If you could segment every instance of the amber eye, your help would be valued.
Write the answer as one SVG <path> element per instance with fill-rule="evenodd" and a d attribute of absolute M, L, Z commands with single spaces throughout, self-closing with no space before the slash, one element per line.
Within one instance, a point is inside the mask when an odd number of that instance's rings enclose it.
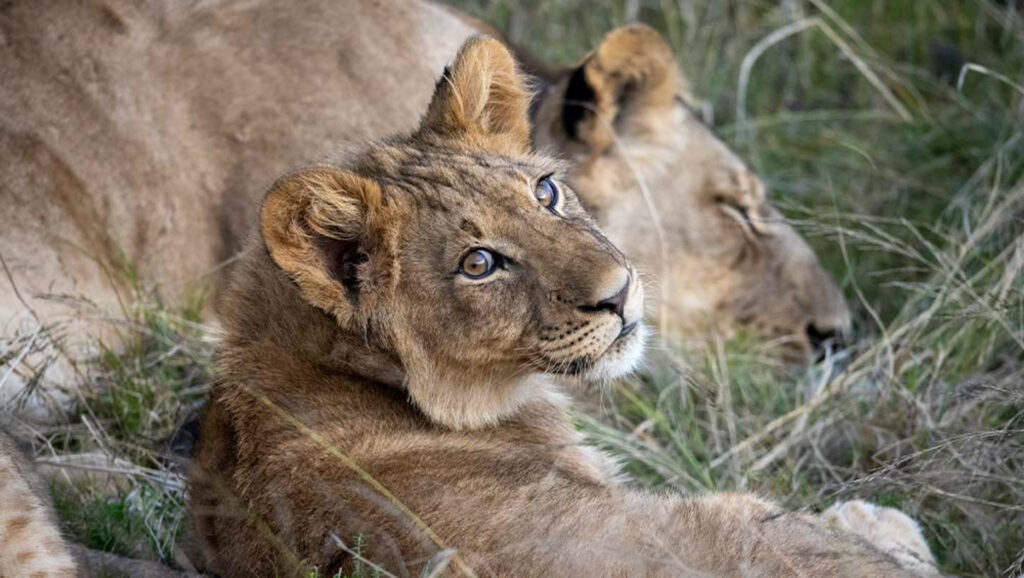
<path fill-rule="evenodd" d="M 535 190 L 535 197 L 542 206 L 553 211 L 557 205 L 559 197 L 559 189 L 549 177 L 544 177 L 539 181 Z"/>
<path fill-rule="evenodd" d="M 493 254 L 489 251 L 485 249 L 475 249 L 466 255 L 463 259 L 460 266 L 460 272 L 467 277 L 473 279 L 479 279 L 484 278 L 492 274 L 495 269 L 495 259 Z"/>

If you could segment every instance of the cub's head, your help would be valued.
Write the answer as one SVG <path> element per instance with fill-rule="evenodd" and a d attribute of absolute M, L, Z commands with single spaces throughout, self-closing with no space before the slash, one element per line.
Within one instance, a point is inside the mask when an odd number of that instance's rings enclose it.
<path fill-rule="evenodd" d="M 849 326 L 849 311 L 838 289 L 806 243 L 768 202 L 764 184 L 703 124 L 668 44 L 653 30 L 643 26 L 631 26 L 612 31 L 580 65 L 552 82 L 542 95 L 535 116 L 535 144 L 555 150 L 572 162 L 569 178 L 583 202 L 609 236 L 652 280 L 652 293 L 659 301 L 648 312 L 673 334 L 699 335 L 710 323 L 723 328 L 748 327 L 788 345 L 786 352 L 808 352 L 839 339 Z"/>
<path fill-rule="evenodd" d="M 261 209 L 261 233 L 270 256 L 305 301 L 328 316 L 343 335 L 355 335 L 370 348 L 386 352 L 401 365 L 401 380 L 415 403 L 435 422 L 454 428 L 478 427 L 502 418 L 533 397 L 550 394 L 552 373 L 603 381 L 627 373 L 638 363 L 645 337 L 642 290 L 638 276 L 621 252 L 602 235 L 567 185 L 561 164 L 531 153 L 527 89 L 508 51 L 494 39 L 476 38 L 467 42 L 441 80 L 419 130 L 411 136 L 382 142 L 344 166 L 306 169 L 281 179 L 268 194 Z"/>

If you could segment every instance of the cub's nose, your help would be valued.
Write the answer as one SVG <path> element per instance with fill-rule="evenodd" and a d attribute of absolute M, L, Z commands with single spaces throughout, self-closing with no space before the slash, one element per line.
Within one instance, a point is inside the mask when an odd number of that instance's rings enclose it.
<path fill-rule="evenodd" d="M 627 282 L 613 295 L 597 303 L 595 307 L 598 310 L 606 310 L 614 313 L 623 319 L 625 312 L 625 306 L 629 292 L 630 281 L 627 278 Z"/>
<path fill-rule="evenodd" d="M 624 320 L 625 318 L 625 312 L 630 290 L 631 280 L 627 274 L 625 280 L 617 290 L 609 296 L 600 299 L 594 304 L 581 306 L 580 309 L 586 312 L 594 312 L 607 311 L 615 314 Z"/>

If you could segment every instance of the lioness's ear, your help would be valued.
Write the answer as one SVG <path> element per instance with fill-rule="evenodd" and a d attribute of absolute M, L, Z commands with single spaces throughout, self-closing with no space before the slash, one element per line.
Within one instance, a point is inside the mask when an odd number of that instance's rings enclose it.
<path fill-rule="evenodd" d="M 602 149 L 611 144 L 613 124 L 622 116 L 647 107 L 673 106 L 682 82 L 671 48 L 655 30 L 645 25 L 636 24 L 619 28 L 607 34 L 600 44 L 569 77 L 562 108 L 562 125 L 567 137 L 591 143 L 596 149 Z"/>
<path fill-rule="evenodd" d="M 519 71 L 512 55 L 499 41 L 489 37 L 477 36 L 466 41 L 459 51 L 453 63 L 438 82 L 421 130 L 470 139 L 475 144 L 503 154 L 520 154 L 530 149 L 530 127 L 528 113 L 530 97 L 525 78 Z"/>
<path fill-rule="evenodd" d="M 334 168 L 309 168 L 281 178 L 266 196 L 261 207 L 260 226 L 263 239 L 275 263 L 294 280 L 307 302 L 332 314 L 343 324 L 348 324 L 357 311 L 366 285 L 373 281 L 374 263 L 369 262 L 375 244 L 370 234 L 370 223 L 381 202 L 381 192 L 377 184 L 360 176 Z"/>

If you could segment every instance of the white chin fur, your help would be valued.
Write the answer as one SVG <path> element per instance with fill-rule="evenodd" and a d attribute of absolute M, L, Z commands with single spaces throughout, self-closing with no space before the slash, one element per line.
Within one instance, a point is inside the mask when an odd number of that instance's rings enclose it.
<path fill-rule="evenodd" d="M 580 376 L 584 380 L 594 382 L 602 382 L 621 377 L 628 374 L 637 368 L 643 356 L 643 352 L 649 331 L 645 324 L 639 323 L 634 331 L 623 340 L 613 343 L 609 348 L 588 371 Z"/>

